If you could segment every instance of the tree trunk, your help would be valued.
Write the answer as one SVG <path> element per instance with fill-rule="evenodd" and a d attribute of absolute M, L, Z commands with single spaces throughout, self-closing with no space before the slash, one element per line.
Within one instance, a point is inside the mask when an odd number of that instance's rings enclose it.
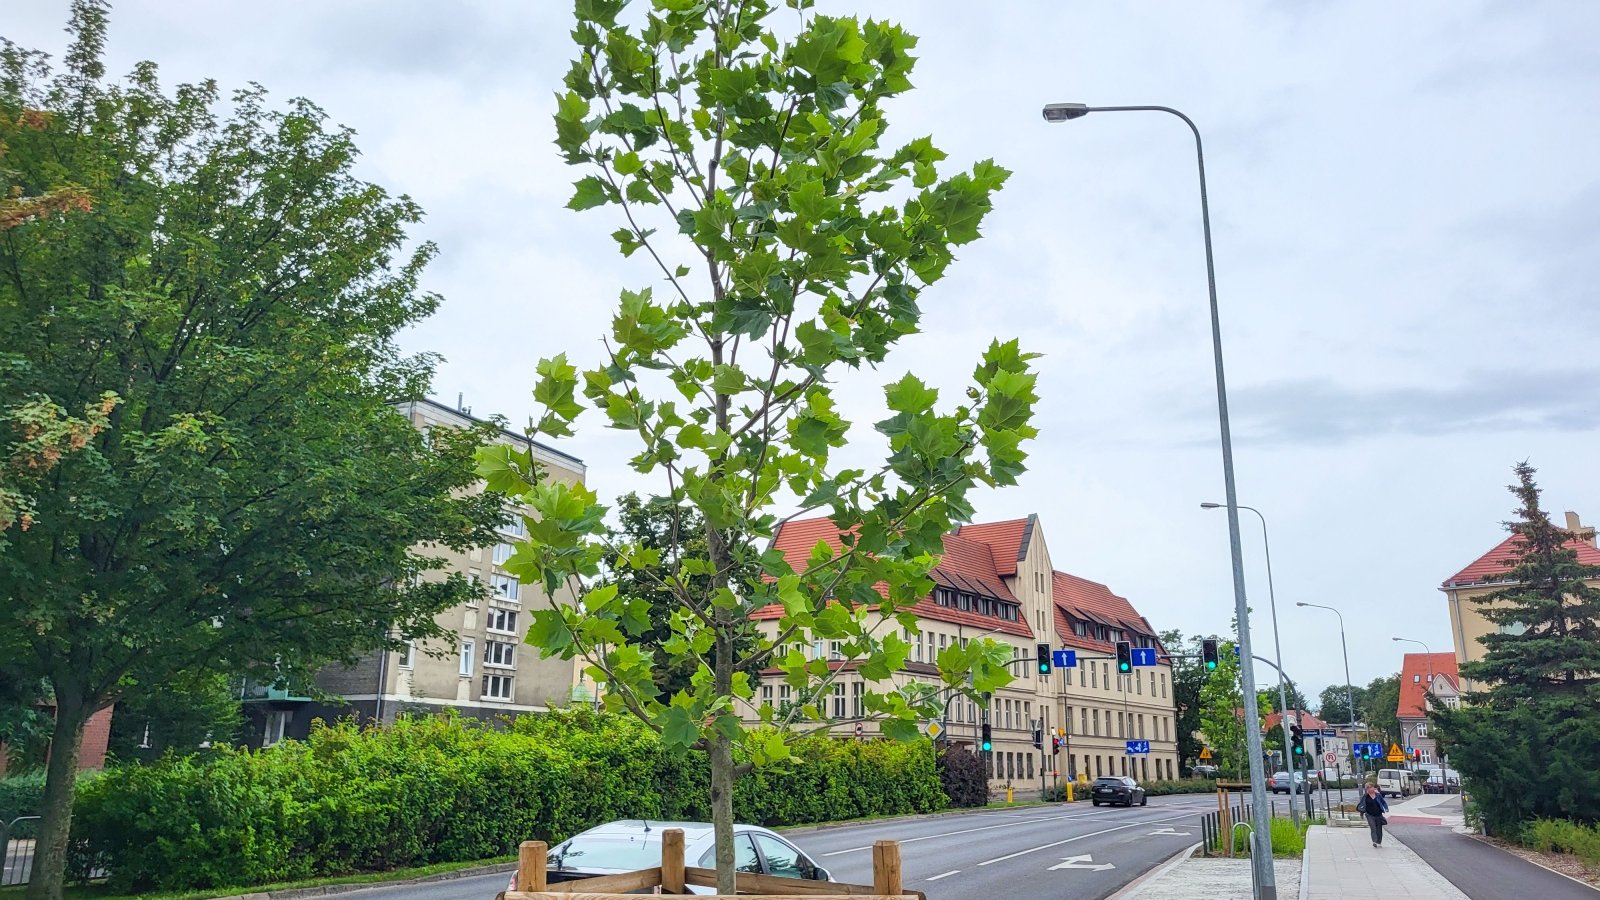
<path fill-rule="evenodd" d="M 85 724 L 92 709 L 81 697 L 71 696 L 57 687 L 56 710 L 39 833 L 36 841 L 30 880 L 26 892 L 26 900 L 62 900 L 75 785 Z"/>
<path fill-rule="evenodd" d="M 712 736 L 709 752 L 711 767 L 711 802 L 716 852 L 717 894 L 732 896 L 736 893 L 736 879 L 733 824 L 733 793 L 736 778 L 731 744 L 726 737 L 719 733 Z"/>

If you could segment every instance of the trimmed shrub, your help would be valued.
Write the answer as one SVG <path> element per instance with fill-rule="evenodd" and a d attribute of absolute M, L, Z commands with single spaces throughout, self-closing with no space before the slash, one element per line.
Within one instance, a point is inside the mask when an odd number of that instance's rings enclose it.
<path fill-rule="evenodd" d="M 45 779 L 42 772 L 0 778 L 0 826 L 20 816 L 37 815 L 41 808 Z"/>
<path fill-rule="evenodd" d="M 963 808 L 985 806 L 988 801 L 988 783 L 983 762 L 977 755 L 960 748 L 946 748 L 938 754 L 938 766 L 943 789 L 952 807 Z"/>
<path fill-rule="evenodd" d="M 1528 823 L 1524 831 L 1522 843 L 1534 849 L 1548 853 L 1567 853 L 1578 857 L 1591 867 L 1600 867 L 1600 828 L 1565 820 L 1538 819 Z"/>
<path fill-rule="evenodd" d="M 530 838 L 554 843 L 601 822 L 629 818 L 707 820 L 709 773 L 703 755 L 668 755 L 654 735 L 634 720 L 579 711 L 520 717 L 505 731 L 453 716 L 406 719 L 384 729 L 361 729 L 348 722 L 316 728 L 306 742 L 288 741 L 264 751 L 224 751 L 203 757 L 177 757 L 109 771 L 80 789 L 73 823 L 73 868 L 78 877 L 103 866 L 115 892 L 244 886 L 505 855 Z M 931 743 L 845 742 L 818 737 L 798 743 L 794 765 L 755 770 L 740 780 L 735 795 L 735 817 L 751 824 L 788 824 L 938 810 L 948 803 Z"/>
<path fill-rule="evenodd" d="M 1177 779 L 1173 780 L 1155 780 L 1139 783 L 1145 789 L 1147 796 L 1158 796 L 1179 794 L 1214 793 L 1216 789 L 1216 779 Z"/>

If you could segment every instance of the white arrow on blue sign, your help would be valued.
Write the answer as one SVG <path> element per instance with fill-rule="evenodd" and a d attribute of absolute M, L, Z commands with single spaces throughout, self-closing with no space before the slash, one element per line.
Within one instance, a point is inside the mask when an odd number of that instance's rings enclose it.
<path fill-rule="evenodd" d="M 1132 755 L 1137 754 L 1148 754 L 1150 751 L 1150 745 L 1148 740 L 1126 740 L 1126 754 Z"/>
<path fill-rule="evenodd" d="M 1157 651 L 1153 648 L 1133 648 L 1131 651 L 1131 665 L 1139 667 L 1152 667 L 1157 665 Z"/>
<path fill-rule="evenodd" d="M 1072 650 L 1054 650 L 1052 653 L 1053 666 L 1057 668 L 1076 668 L 1076 652 Z"/>

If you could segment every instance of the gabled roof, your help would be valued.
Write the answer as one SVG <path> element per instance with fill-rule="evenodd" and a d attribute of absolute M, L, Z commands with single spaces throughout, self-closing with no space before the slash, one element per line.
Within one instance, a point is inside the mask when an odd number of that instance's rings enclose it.
<path fill-rule="evenodd" d="M 1056 607 L 1055 628 L 1059 639 L 1064 645 L 1089 649 L 1109 649 L 1114 645 L 1086 636 L 1079 636 L 1072 631 L 1071 619 L 1076 618 L 1139 634 L 1153 635 L 1157 634 L 1147 620 L 1136 611 L 1128 600 L 1111 592 L 1106 585 L 1056 570 L 1053 574 L 1053 596 Z"/>
<path fill-rule="evenodd" d="M 1318 717 L 1304 710 L 1295 710 L 1295 715 L 1291 724 L 1297 722 L 1303 731 L 1330 729 L 1334 728 Z M 1282 716 L 1279 712 L 1268 713 L 1264 720 L 1264 729 L 1269 732 L 1279 726 Z"/>
<path fill-rule="evenodd" d="M 992 523 L 970 524 L 958 527 L 955 534 L 962 538 L 980 542 L 992 548 L 996 572 L 1003 576 L 1016 575 L 1017 563 L 1024 558 L 1036 521 L 1036 515 L 1032 514 L 1025 518 Z"/>
<path fill-rule="evenodd" d="M 953 533 L 945 536 L 943 557 L 930 576 L 935 583 L 961 591 L 1001 599 L 1013 603 L 1018 602 L 1003 580 L 992 548 L 985 542 L 972 538 L 970 534 Z M 772 544 L 796 571 L 803 571 L 807 566 L 812 548 L 820 541 L 825 542 L 837 553 L 842 547 L 838 527 L 827 517 L 788 521 L 780 529 Z M 910 608 L 917 616 L 934 620 L 977 627 L 985 631 L 993 629 L 1017 636 L 1030 637 L 1034 634 L 1022 614 L 1014 621 L 937 605 L 929 595 Z M 770 604 L 752 614 L 754 619 L 774 619 L 783 616 L 782 607 Z"/>
<path fill-rule="evenodd" d="M 1508 564 L 1518 553 L 1523 542 L 1520 535 L 1512 534 L 1460 571 L 1443 582 L 1442 589 L 1508 581 L 1510 568 Z M 1581 565 L 1600 566 L 1600 549 L 1585 539 L 1575 536 L 1564 545 L 1577 552 L 1578 561 Z"/>
<path fill-rule="evenodd" d="M 1397 716 L 1401 718 L 1421 718 L 1425 716 L 1423 701 L 1431 672 L 1435 678 L 1444 678 L 1454 687 L 1459 679 L 1456 656 L 1451 652 L 1439 653 L 1408 653 L 1404 655 L 1400 681 L 1400 689 Z"/>

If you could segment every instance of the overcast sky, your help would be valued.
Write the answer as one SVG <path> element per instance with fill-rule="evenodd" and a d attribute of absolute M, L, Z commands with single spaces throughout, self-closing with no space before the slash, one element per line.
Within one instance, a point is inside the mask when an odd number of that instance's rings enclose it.
<path fill-rule="evenodd" d="M 1240 500 L 1269 517 L 1285 665 L 1311 696 L 1343 678 L 1333 614 L 1295 608 L 1297 599 L 1343 609 L 1355 682 L 1398 671 L 1405 636 L 1451 649 L 1441 581 L 1502 539 L 1512 464 L 1526 458 L 1539 468 L 1548 508 L 1600 521 L 1596 464 L 1600 243 L 1600 4 L 1561 2 L 1320 3 L 860 2 L 822 7 L 896 20 L 921 37 L 915 92 L 889 108 L 891 143 L 931 133 L 956 165 L 990 157 L 1015 171 L 978 243 L 964 247 L 948 278 L 924 295 L 924 329 L 859 384 L 858 421 L 872 422 L 877 386 L 911 369 L 954 392 L 990 338 L 1019 336 L 1041 359 L 1039 438 L 1021 487 L 977 496 L 982 520 L 1039 514 L 1057 566 L 1122 593 L 1160 629 L 1225 633 L 1233 606 L 1224 512 L 1198 508 L 1223 496 L 1192 141 L 1180 121 L 1155 114 L 1109 114 L 1048 126 L 1038 112 L 1046 101 L 1174 105 L 1190 114 L 1205 133 Z M 563 210 L 578 171 L 563 167 L 552 145 L 551 98 L 569 61 L 570 7 L 556 3 L 122 1 L 113 8 L 108 65 L 119 76 L 140 59 L 156 60 L 168 85 L 213 76 L 229 89 L 257 80 L 281 100 L 303 94 L 359 133 L 362 176 L 420 201 L 428 217 L 416 233 L 442 248 L 424 283 L 446 298 L 438 315 L 408 336 L 407 349 L 442 352 L 437 398 L 524 422 L 537 358 L 566 350 L 580 365 L 593 362 L 619 289 L 654 283 L 642 261 L 615 254 L 613 212 Z M 624 465 L 635 449 L 591 418 L 561 448 L 584 459 L 600 496 L 651 488 Z M 0 34 L 60 56 L 67 0 L 10 0 Z M 1273 656 L 1259 523 L 1246 512 L 1244 534 L 1258 654 Z M 877 446 L 864 425 L 858 448 Z"/>

